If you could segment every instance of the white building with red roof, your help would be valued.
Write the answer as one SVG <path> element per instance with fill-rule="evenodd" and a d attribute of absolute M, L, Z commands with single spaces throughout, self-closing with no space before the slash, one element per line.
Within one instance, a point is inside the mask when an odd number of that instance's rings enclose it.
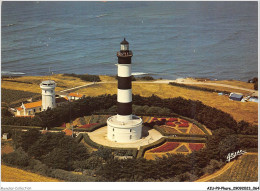
<path fill-rule="evenodd" d="M 49 108 L 55 108 L 55 107 L 67 102 L 68 102 L 68 99 L 63 97 L 55 98 L 55 90 L 56 84 L 55 82 L 51 80 L 46 80 L 48 81 L 43 81 L 40 85 L 40 86 L 42 90 L 42 100 L 34 102 L 26 103 L 24 104 L 23 102 L 21 106 L 16 108 L 16 111 L 15 116 L 34 116 L 35 114 L 45 110 Z"/>
<path fill-rule="evenodd" d="M 67 96 L 70 101 L 73 100 L 71 101 L 76 100 L 86 97 L 85 96 L 85 95 L 77 93 L 72 92 L 67 95 Z"/>

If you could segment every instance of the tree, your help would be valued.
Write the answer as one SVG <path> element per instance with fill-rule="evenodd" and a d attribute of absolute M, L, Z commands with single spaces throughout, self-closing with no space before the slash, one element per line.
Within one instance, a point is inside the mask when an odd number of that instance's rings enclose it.
<path fill-rule="evenodd" d="M 2 108 L 1 110 L 1 114 L 2 118 L 5 117 L 13 117 L 14 115 L 6 108 Z"/>
<path fill-rule="evenodd" d="M 237 152 L 239 149 L 240 151 L 241 144 L 240 146 L 239 140 L 237 136 L 238 135 L 230 135 L 228 136 L 222 140 L 220 142 L 218 146 L 219 151 L 220 155 L 220 159 L 224 160 L 225 161 L 228 154 L 230 153 Z"/>
<path fill-rule="evenodd" d="M 25 153 L 21 147 L 19 148 L 13 152 L 8 154 L 4 154 L 2 157 L 2 159 L 5 163 L 10 164 L 16 166 L 20 166 L 24 167 L 28 166 L 30 158 L 29 160 L 29 158 L 26 152 Z"/>
<path fill-rule="evenodd" d="M 102 147 L 103 146 L 99 147 L 99 149 L 92 154 L 95 155 L 102 158 L 102 159 L 107 160 L 113 158 L 113 150 L 112 150 L 108 148 Z"/>

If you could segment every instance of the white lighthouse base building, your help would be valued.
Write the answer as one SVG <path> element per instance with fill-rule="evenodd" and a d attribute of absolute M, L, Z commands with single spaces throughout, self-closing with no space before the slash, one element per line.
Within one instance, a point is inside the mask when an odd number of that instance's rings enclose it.
<path fill-rule="evenodd" d="M 116 115 L 109 118 L 108 117 L 107 124 L 107 138 L 111 141 L 112 141 L 120 143 L 129 143 L 134 142 L 140 139 L 142 135 L 142 119 L 134 115 L 130 115 L 132 116 L 132 119 L 124 121 L 125 122 L 119 121 L 117 120 L 118 116 Z"/>

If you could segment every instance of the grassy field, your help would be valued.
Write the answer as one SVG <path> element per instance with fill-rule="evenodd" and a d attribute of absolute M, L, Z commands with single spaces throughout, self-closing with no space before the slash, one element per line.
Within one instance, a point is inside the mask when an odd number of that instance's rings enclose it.
<path fill-rule="evenodd" d="M 223 87 L 217 86 L 211 85 L 213 86 L 205 85 L 195 85 L 195 84 L 192 86 L 207 88 L 216 90 L 221 91 L 227 91 L 232 92 L 241 93 L 246 96 L 247 95 L 251 95 L 251 92 L 244 90 L 237 89 L 233 88 Z"/>
<path fill-rule="evenodd" d="M 249 83 L 241 81 L 231 80 L 223 80 L 219 81 L 206 81 L 209 83 L 216 83 L 225 84 L 229 85 L 236 86 L 244 88 L 251 89 L 253 90 L 254 89 L 254 85 L 253 83 Z"/>
<path fill-rule="evenodd" d="M 1 87 L 4 88 L 9 89 L 20 90 L 37 93 L 41 93 L 41 90 L 39 84 L 44 80 L 50 80 L 48 79 L 54 80 L 57 84 L 56 91 L 60 91 L 67 88 L 71 88 L 76 86 L 80 86 L 89 83 L 84 81 L 83 81 L 78 78 L 74 77 L 66 76 L 61 75 L 63 74 L 55 74 L 57 75 L 52 75 L 51 78 L 48 76 L 24 76 L 12 79 L 8 79 L 2 80 L 2 84 Z M 13 82 L 15 81 L 20 81 L 18 82 Z"/>
<path fill-rule="evenodd" d="M 258 180 L 258 157 L 257 152 L 256 154 L 244 155 L 235 161 L 231 168 L 230 168 L 224 172 L 224 173 L 217 177 L 209 180 L 208 182 L 255 182 L 253 181 L 257 182 Z"/>
<path fill-rule="evenodd" d="M 1 180 L 4 182 L 62 182 L 62 181 L 57 179 L 46 177 L 33 173 L 29 172 L 19 169 L 11 167 L 5 165 L 1 165 Z"/>
<path fill-rule="evenodd" d="M 137 94 L 148 97 L 154 94 L 162 98 L 172 98 L 180 96 L 187 99 L 197 100 L 201 101 L 205 104 L 214 107 L 230 114 L 238 121 L 243 120 L 247 121 L 254 124 L 258 124 L 258 103 L 248 102 L 245 103 L 241 102 L 232 101 L 226 96 L 220 96 L 216 93 L 204 92 L 206 91 L 191 90 L 180 87 L 171 86 L 167 84 L 157 83 L 143 83 L 140 81 L 137 83 L 133 82 L 133 94 Z M 49 76 L 26 76 L 22 77 L 11 79 L 9 79 L 22 82 L 27 82 L 25 83 L 20 83 L 8 81 L 2 81 L 2 88 L 17 90 L 22 90 L 30 92 L 41 93 L 39 83 L 43 80 L 49 79 Z M 100 76 L 101 81 L 110 83 L 102 83 L 89 86 L 75 91 L 86 95 L 87 96 L 95 96 L 105 94 L 117 94 L 117 86 L 115 78 L 110 76 Z M 62 76 L 62 74 L 52 75 L 51 79 L 56 81 L 59 86 L 55 89 L 58 91 L 69 88 L 83 85 L 87 83 L 79 79 L 74 77 Z M 226 81 L 211 81 L 217 83 L 222 83 L 236 86 L 246 88 L 252 88 L 253 84 L 248 83 L 239 81 L 230 81 L 224 80 Z M 223 90 L 229 91 L 229 88 L 225 88 L 217 87 Z M 33 84 L 25 84 L 29 82 Z M 211 86 L 207 88 L 212 88 Z"/>
<path fill-rule="evenodd" d="M 148 97 L 154 94 L 162 98 L 172 98 L 180 96 L 187 99 L 198 100 L 202 102 L 207 105 L 214 107 L 230 114 L 234 117 L 234 119 L 238 121 L 243 120 L 247 121 L 251 123 L 258 124 L 258 104 L 251 102 L 242 102 L 232 101 L 226 96 L 220 96 L 216 93 L 213 93 L 195 90 L 191 90 L 184 88 L 171 86 L 167 84 L 147 83 L 141 84 L 143 83 L 133 83 L 133 94 L 137 94 Z M 107 83 L 105 84 L 98 84 L 78 90 L 79 92 L 88 96 L 95 96 L 103 94 L 117 94 L 117 85 L 114 83 Z"/>
<path fill-rule="evenodd" d="M 16 103 L 24 101 L 32 97 L 37 97 L 42 95 L 39 93 L 35 93 L 24 91 L 19 90 L 7 89 L 2 88 L 1 91 L 1 102 L 7 103 L 8 104 L 12 103 Z"/>

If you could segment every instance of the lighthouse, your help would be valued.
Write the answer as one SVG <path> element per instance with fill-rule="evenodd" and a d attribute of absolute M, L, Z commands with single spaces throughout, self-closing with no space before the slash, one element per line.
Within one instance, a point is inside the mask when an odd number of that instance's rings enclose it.
<path fill-rule="evenodd" d="M 41 90 L 42 88 L 42 109 L 43 111 L 48 109 L 49 108 L 53 109 L 52 108 L 56 107 L 55 96 L 55 91 L 56 83 L 52 80 L 45 80 L 47 81 L 43 81 L 40 85 Z"/>
<path fill-rule="evenodd" d="M 117 103 L 117 115 L 108 118 L 107 123 L 107 138 L 111 141 L 122 143 L 128 143 L 136 141 L 141 138 L 142 128 L 142 119 L 132 114 L 132 93 L 131 70 L 131 59 L 133 55 L 132 51 L 129 50 L 129 43 L 124 39 L 120 44 L 120 50 L 117 54 L 118 60 L 118 64 L 116 64 L 118 69 L 118 80 Z"/>

